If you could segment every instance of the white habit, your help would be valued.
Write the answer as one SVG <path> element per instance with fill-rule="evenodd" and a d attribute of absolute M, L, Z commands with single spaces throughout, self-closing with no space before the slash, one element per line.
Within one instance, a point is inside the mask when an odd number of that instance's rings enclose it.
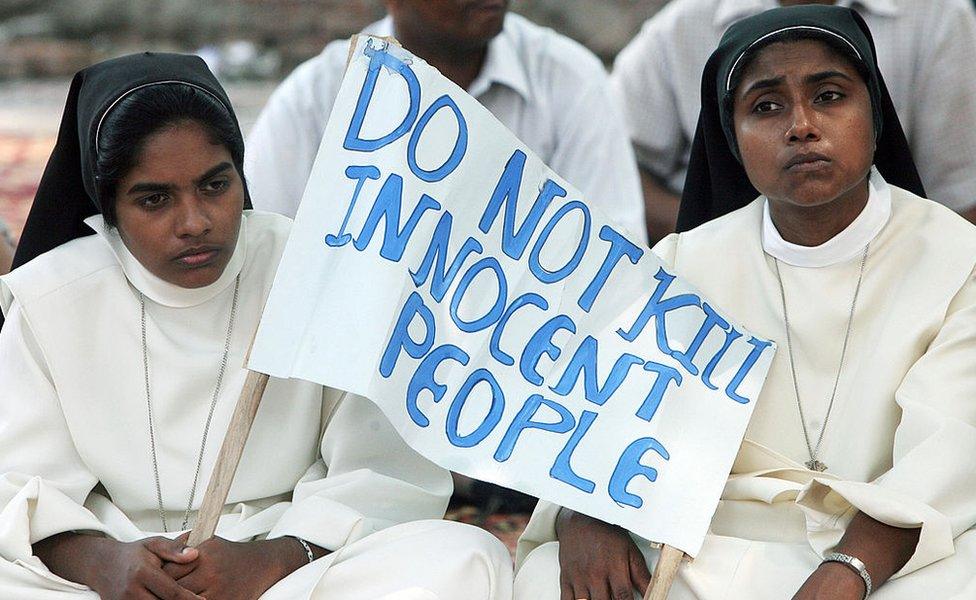
<path fill-rule="evenodd" d="M 846 230 L 822 246 L 806 249 L 782 241 L 771 222 L 764 228 L 764 198 L 690 232 L 667 236 L 653 250 L 708 298 L 756 335 L 776 341 L 779 347 L 702 550 L 693 562 L 682 564 L 671 600 L 781 600 L 791 597 L 841 537 L 857 510 L 892 526 L 922 529 L 917 549 L 903 569 L 871 596 L 880 600 L 971 600 L 976 597 L 976 422 L 976 229 L 946 208 L 886 184 L 875 171 L 868 206 Z M 543 502 L 534 515 L 519 545 L 516 599 L 559 598 L 554 520 L 558 507 Z M 870 243 L 849 346 L 819 458 L 828 466 L 826 474 L 807 471 L 803 463 L 809 459 L 792 384 L 781 299 L 773 260 L 779 260 L 789 317 L 801 400 L 813 442 L 824 423 L 864 248 Z M 657 554 L 641 539 L 640 545 L 653 569 Z"/>
<path fill-rule="evenodd" d="M 483 68 L 467 90 L 551 168 L 583 193 L 590 206 L 597 206 L 635 239 L 647 242 L 642 195 L 635 160 L 622 117 L 610 93 L 608 75 L 597 57 L 578 43 L 513 13 L 505 17 L 504 28 L 489 44 Z M 256 208 L 295 216 L 344 73 L 349 50 L 348 39 L 329 43 L 321 54 L 302 64 L 277 88 L 249 134 L 244 169 Z M 364 33 L 380 36 L 395 36 L 392 18 L 388 17 L 365 28 Z"/>
<path fill-rule="evenodd" d="M 148 405 L 144 379 L 139 292 L 146 298 L 148 360 L 161 493 L 171 537 L 177 534 L 186 507 L 224 345 L 236 278 L 240 274 L 240 294 L 226 372 L 217 402 L 195 493 L 194 509 L 198 508 L 247 372 L 242 367 L 292 222 L 278 215 L 245 212 L 237 247 L 221 279 L 205 288 L 185 289 L 161 281 L 142 267 L 98 216 L 88 221 L 99 234 L 71 241 L 37 258 L 0 279 L 0 303 L 6 316 L 0 345 L 0 598 L 60 599 L 97 597 L 89 589 L 53 575 L 32 553 L 31 544 L 66 530 L 96 532 L 126 542 L 161 533 L 150 443 Z M 216 533 L 232 541 L 295 535 L 333 552 L 280 581 L 263 598 L 377 599 L 398 592 L 401 599 L 505 598 L 512 586 L 508 555 L 501 543 L 482 531 L 441 520 L 452 488 L 449 474 L 412 451 L 399 437 L 377 407 L 363 398 L 299 380 L 271 380 L 265 393 Z"/>

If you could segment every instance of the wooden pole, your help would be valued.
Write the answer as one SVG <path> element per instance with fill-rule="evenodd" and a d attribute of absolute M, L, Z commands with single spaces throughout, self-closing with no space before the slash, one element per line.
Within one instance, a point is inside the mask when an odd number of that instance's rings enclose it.
<path fill-rule="evenodd" d="M 197 521 L 188 538 L 187 545 L 194 547 L 212 537 L 224 506 L 248 436 L 269 379 L 268 375 L 249 370 L 245 382 L 218 455 L 207 489 L 197 516 Z"/>
<path fill-rule="evenodd" d="M 668 545 L 662 545 L 660 549 L 660 555 L 649 585 L 644 596 L 644 600 L 667 600 L 668 595 L 684 554 L 681 550 Z"/>

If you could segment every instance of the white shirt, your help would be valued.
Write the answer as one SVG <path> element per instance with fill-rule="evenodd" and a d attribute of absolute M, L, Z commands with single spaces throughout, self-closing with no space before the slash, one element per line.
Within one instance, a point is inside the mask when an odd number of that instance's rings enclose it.
<path fill-rule="evenodd" d="M 170 531 L 178 529 L 186 508 L 223 349 L 236 278 L 240 276 L 239 298 L 225 373 L 204 453 L 189 523 L 192 527 L 246 375 L 243 364 L 290 229 L 290 221 L 279 215 L 250 212 L 244 217 L 235 253 L 220 280 L 203 288 L 186 290 L 152 276 L 126 249 L 115 230 L 103 227 L 100 216 L 90 222 L 100 234 L 70 241 L 0 278 L 0 304 L 7 318 L 0 336 L 0 528 L 0 562 L 30 561 L 38 575 L 60 584 L 32 555 L 30 544 L 62 531 L 97 530 L 123 542 L 162 532 L 150 445 L 139 292 L 145 294 L 148 361 L 162 502 Z M 451 489 L 450 475 L 406 446 L 379 409 L 365 398 L 302 381 L 272 379 L 266 388 L 216 533 L 233 541 L 294 535 L 333 551 L 398 522 L 442 517 Z M 0 596 L 6 583 L 0 575 Z"/>
<path fill-rule="evenodd" d="M 612 98 L 605 69 L 593 54 L 575 42 L 551 30 L 536 25 L 516 14 L 507 14 L 503 31 L 490 42 L 484 66 L 467 91 L 487 108 L 552 169 L 580 190 L 590 206 L 596 206 L 635 238 L 646 243 L 643 203 L 634 157 L 620 113 Z M 244 168 L 255 207 L 294 217 L 330 114 L 347 61 L 348 40 L 331 42 L 320 55 L 300 65 L 273 94 L 249 135 Z M 393 21 L 388 17 L 364 29 L 364 33 L 393 36 Z"/>
<path fill-rule="evenodd" d="M 972 58 L 976 55 L 976 17 L 969 0 L 841 0 L 836 4 L 853 7 L 863 16 L 874 37 L 879 65 L 904 129 L 928 197 L 960 212 L 976 205 L 976 69 Z M 726 29 L 735 21 L 778 6 L 777 0 L 673 0 L 644 24 L 640 32 L 617 57 L 611 79 L 623 105 L 628 128 L 641 165 L 676 190 L 682 189 L 699 112 L 702 69 Z"/>

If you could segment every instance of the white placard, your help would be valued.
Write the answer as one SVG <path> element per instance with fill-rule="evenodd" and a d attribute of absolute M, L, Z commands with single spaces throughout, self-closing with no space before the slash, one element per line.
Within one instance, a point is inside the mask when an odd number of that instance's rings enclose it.
<path fill-rule="evenodd" d="M 296 377 L 360 394 L 377 403 L 410 446 L 445 468 L 514 488 L 621 526 L 645 538 L 672 545 L 693 556 L 699 550 L 776 348 L 739 327 L 608 218 L 586 204 L 580 193 L 545 165 L 475 100 L 416 56 L 379 39 L 360 36 L 339 93 L 251 353 L 249 368 L 278 377 Z"/>

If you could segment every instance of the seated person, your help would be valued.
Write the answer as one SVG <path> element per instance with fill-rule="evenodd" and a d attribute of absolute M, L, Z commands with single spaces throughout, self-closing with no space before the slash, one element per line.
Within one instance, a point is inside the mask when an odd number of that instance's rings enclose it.
<path fill-rule="evenodd" d="M 507 14 L 507 0 L 384 0 L 390 16 L 363 29 L 366 34 L 395 37 L 408 50 L 423 59 L 478 100 L 557 173 L 581 191 L 586 199 L 639 240 L 646 243 L 643 204 L 635 160 L 619 110 L 611 97 L 607 73 L 597 57 L 575 41 L 514 14 Z M 245 173 L 252 182 L 255 207 L 295 216 L 344 73 L 349 51 L 348 40 L 331 42 L 322 53 L 297 67 L 274 92 L 249 135 Z"/>
<path fill-rule="evenodd" d="M 965 599 L 976 593 L 976 468 L 976 369 L 976 228 L 944 206 L 925 199 L 901 129 L 876 63 L 869 31 L 858 14 L 837 6 L 776 8 L 731 26 L 702 75 L 702 113 L 681 208 L 688 231 L 668 236 L 654 248 L 658 256 L 749 330 L 779 345 L 705 542 L 695 560 L 681 565 L 670 600 L 862 600 L 870 590 L 878 600 Z M 516 599 L 620 599 L 645 589 L 658 552 L 620 529 L 551 504 L 540 504 L 519 544 Z"/>
<path fill-rule="evenodd" d="M 976 223 L 976 128 L 967 125 L 976 122 L 976 80 L 963 65 L 976 55 L 976 17 L 968 0 L 672 0 L 645 23 L 638 34 L 617 56 L 610 79 L 623 104 L 625 118 L 641 169 L 651 240 L 656 241 L 674 231 L 678 207 L 700 109 L 698 98 L 703 65 L 727 28 L 734 22 L 780 5 L 833 4 L 855 8 L 869 25 L 878 50 L 877 57 L 930 199 L 943 203 Z"/>
<path fill-rule="evenodd" d="M 0 305 L 6 318 L 0 341 L 0 598 L 95 598 L 306 598 L 355 599 L 388 597 L 505 598 L 511 594 L 509 556 L 501 543 L 482 530 L 441 520 L 451 491 L 450 475 L 407 447 L 377 407 L 365 398 L 297 380 L 269 381 L 215 536 L 193 549 L 184 546 L 246 376 L 244 361 L 289 232 L 289 218 L 251 211 L 242 172 L 243 140 L 227 96 L 199 57 L 146 53 L 103 62 L 79 72 L 72 83 L 58 139 L 27 222 L 14 271 L 0 279 Z"/>

